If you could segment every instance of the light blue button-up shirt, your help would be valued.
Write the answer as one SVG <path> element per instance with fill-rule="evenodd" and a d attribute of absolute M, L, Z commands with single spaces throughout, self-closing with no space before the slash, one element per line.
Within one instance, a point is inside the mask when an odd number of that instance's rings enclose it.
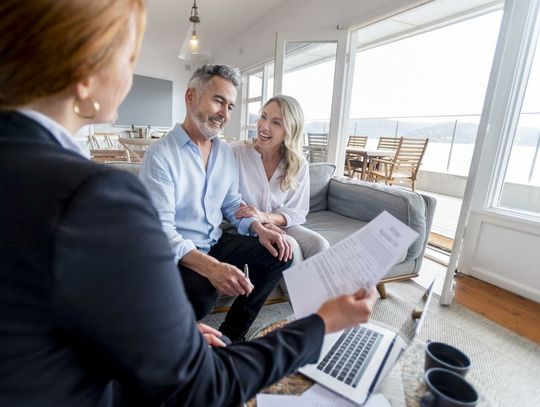
<path fill-rule="evenodd" d="M 176 262 L 190 251 L 198 248 L 207 253 L 212 245 L 216 243 L 223 233 L 219 227 L 224 217 L 234 225 L 240 234 L 247 235 L 254 218 L 235 219 L 234 214 L 243 201 L 238 190 L 237 164 L 231 148 L 225 143 L 217 138 L 212 139 L 212 146 L 206 170 L 198 148 L 189 137 L 181 125 L 177 124 L 167 135 L 149 147 L 145 154 L 140 173 L 140 178 L 150 193 L 152 201 L 158 212 L 164 230 L 172 247 Z"/>

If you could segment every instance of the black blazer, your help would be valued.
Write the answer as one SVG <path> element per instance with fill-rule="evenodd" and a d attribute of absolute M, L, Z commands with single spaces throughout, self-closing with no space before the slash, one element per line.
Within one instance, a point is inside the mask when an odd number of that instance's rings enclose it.
<path fill-rule="evenodd" d="M 35 122 L 18 113 L 0 111 L 0 406 L 68 406 L 166 405 L 217 406 L 234 405 L 251 397 L 259 390 L 306 363 L 316 361 L 321 347 L 324 327 L 318 315 L 302 319 L 263 339 L 222 349 L 210 349 L 195 327 L 195 319 L 157 215 L 142 184 L 131 174 L 91 162 L 61 147 L 48 131 Z"/>

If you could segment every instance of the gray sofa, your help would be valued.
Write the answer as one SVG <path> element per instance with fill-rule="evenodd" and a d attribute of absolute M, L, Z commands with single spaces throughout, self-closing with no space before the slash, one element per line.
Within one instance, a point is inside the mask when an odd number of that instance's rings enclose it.
<path fill-rule="evenodd" d="M 332 177 L 335 169 L 334 165 L 326 163 L 315 163 L 310 165 L 310 209 L 305 226 L 322 234 L 332 245 L 357 230 L 385 210 L 419 233 L 419 237 L 411 246 L 401 261 L 392 267 L 377 287 L 382 298 L 386 298 L 385 283 L 414 277 L 418 275 L 422 261 L 433 219 L 436 202 L 434 198 L 394 186 L 387 186 L 383 184 Z"/>
<path fill-rule="evenodd" d="M 419 238 L 411 246 L 401 261 L 392 267 L 385 277 L 377 287 L 382 298 L 386 298 L 385 283 L 414 277 L 418 275 L 421 266 L 434 213 L 436 202 L 434 198 L 395 186 L 387 186 L 382 184 L 332 177 L 336 167 L 328 163 L 312 163 L 310 167 L 310 209 L 305 226 L 320 233 L 332 244 L 337 242 L 357 230 L 385 210 L 419 233 Z M 110 165 L 138 174 L 139 163 L 119 162 Z"/>

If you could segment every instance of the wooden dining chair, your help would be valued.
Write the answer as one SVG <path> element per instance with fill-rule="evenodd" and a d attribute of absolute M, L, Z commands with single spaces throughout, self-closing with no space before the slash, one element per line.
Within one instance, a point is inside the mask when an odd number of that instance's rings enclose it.
<path fill-rule="evenodd" d="M 104 148 L 111 149 L 118 148 L 118 143 L 117 141 L 118 137 L 118 133 L 112 132 L 96 132 L 95 131 L 94 136 L 98 141 L 99 139 L 100 148 Z"/>
<path fill-rule="evenodd" d="M 309 161 L 310 163 L 319 162 L 323 162 L 327 161 L 328 145 L 328 133 L 308 133 L 308 139 Z"/>
<path fill-rule="evenodd" d="M 414 192 L 418 173 L 429 139 L 408 138 L 400 137 L 398 145 L 394 157 L 390 159 L 386 158 L 373 158 L 370 160 L 367 178 L 368 181 L 383 181 L 388 185 L 392 185 L 398 181 L 402 181 L 411 182 L 411 188 Z"/>
<path fill-rule="evenodd" d="M 91 160 L 102 163 L 121 162 L 129 161 L 125 150 L 122 146 L 118 146 L 117 139 L 117 133 L 109 132 L 96 132 L 88 136 L 88 143 Z"/>
<path fill-rule="evenodd" d="M 360 173 L 363 167 L 363 157 L 357 154 L 350 152 L 346 152 L 345 164 L 345 168 L 344 170 L 349 178 L 353 178 L 355 174 Z M 365 148 L 368 140 L 368 136 L 350 135 L 348 139 L 347 147 L 354 147 Z"/>
<path fill-rule="evenodd" d="M 222 134 L 218 137 L 222 140 L 227 143 L 233 143 L 239 140 L 236 137 L 232 136 L 227 136 Z"/>
<path fill-rule="evenodd" d="M 157 130 L 157 131 L 154 137 L 158 138 L 162 138 L 163 137 L 168 133 L 169 133 L 169 130 Z"/>
<path fill-rule="evenodd" d="M 124 162 L 128 162 L 128 157 L 125 148 L 117 148 L 115 149 L 89 149 L 91 160 L 97 162 L 101 163 Z"/>
<path fill-rule="evenodd" d="M 90 149 L 110 149 L 115 148 L 115 139 L 117 135 L 116 133 L 108 133 L 96 132 L 88 136 L 88 145 Z"/>
<path fill-rule="evenodd" d="M 379 139 L 377 149 L 380 150 L 396 150 L 400 142 L 400 138 L 396 137 L 387 137 L 381 136 Z"/>
<path fill-rule="evenodd" d="M 348 138 L 348 142 L 347 146 L 350 147 L 356 147 L 365 148 L 368 140 L 368 136 L 352 135 L 351 134 Z"/>
<path fill-rule="evenodd" d="M 153 143 L 160 139 L 156 138 L 119 138 L 119 142 L 125 149 L 129 162 L 142 162 L 146 149 Z"/>

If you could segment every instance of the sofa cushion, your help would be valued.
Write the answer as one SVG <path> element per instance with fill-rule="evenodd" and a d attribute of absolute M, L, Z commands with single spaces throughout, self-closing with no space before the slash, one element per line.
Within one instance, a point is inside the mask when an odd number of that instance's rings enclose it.
<path fill-rule="evenodd" d="M 316 212 L 310 212 L 307 216 L 305 226 L 312 230 L 317 232 L 327 239 L 330 244 L 333 245 L 363 227 L 367 222 L 345 216 L 329 211 L 318 211 Z M 406 253 L 402 253 L 395 263 L 399 263 L 406 259 Z"/>
<path fill-rule="evenodd" d="M 333 245 L 353 233 L 366 224 L 366 222 L 341 215 L 324 209 L 323 211 L 311 212 L 307 215 L 304 226 L 323 235 L 331 245 Z"/>
<path fill-rule="evenodd" d="M 419 233 L 419 238 L 409 247 L 405 260 L 414 259 L 421 255 L 427 231 L 426 216 L 426 203 L 420 194 L 395 186 L 390 187 L 383 184 L 351 180 L 343 178 L 333 178 L 330 182 L 328 193 L 328 210 L 338 214 L 365 222 L 370 221 L 385 210 Z"/>
<path fill-rule="evenodd" d="M 327 196 L 330 178 L 331 178 L 335 170 L 335 165 L 328 163 L 313 163 L 309 165 L 310 187 L 310 212 L 318 211 L 327 209 Z"/>

